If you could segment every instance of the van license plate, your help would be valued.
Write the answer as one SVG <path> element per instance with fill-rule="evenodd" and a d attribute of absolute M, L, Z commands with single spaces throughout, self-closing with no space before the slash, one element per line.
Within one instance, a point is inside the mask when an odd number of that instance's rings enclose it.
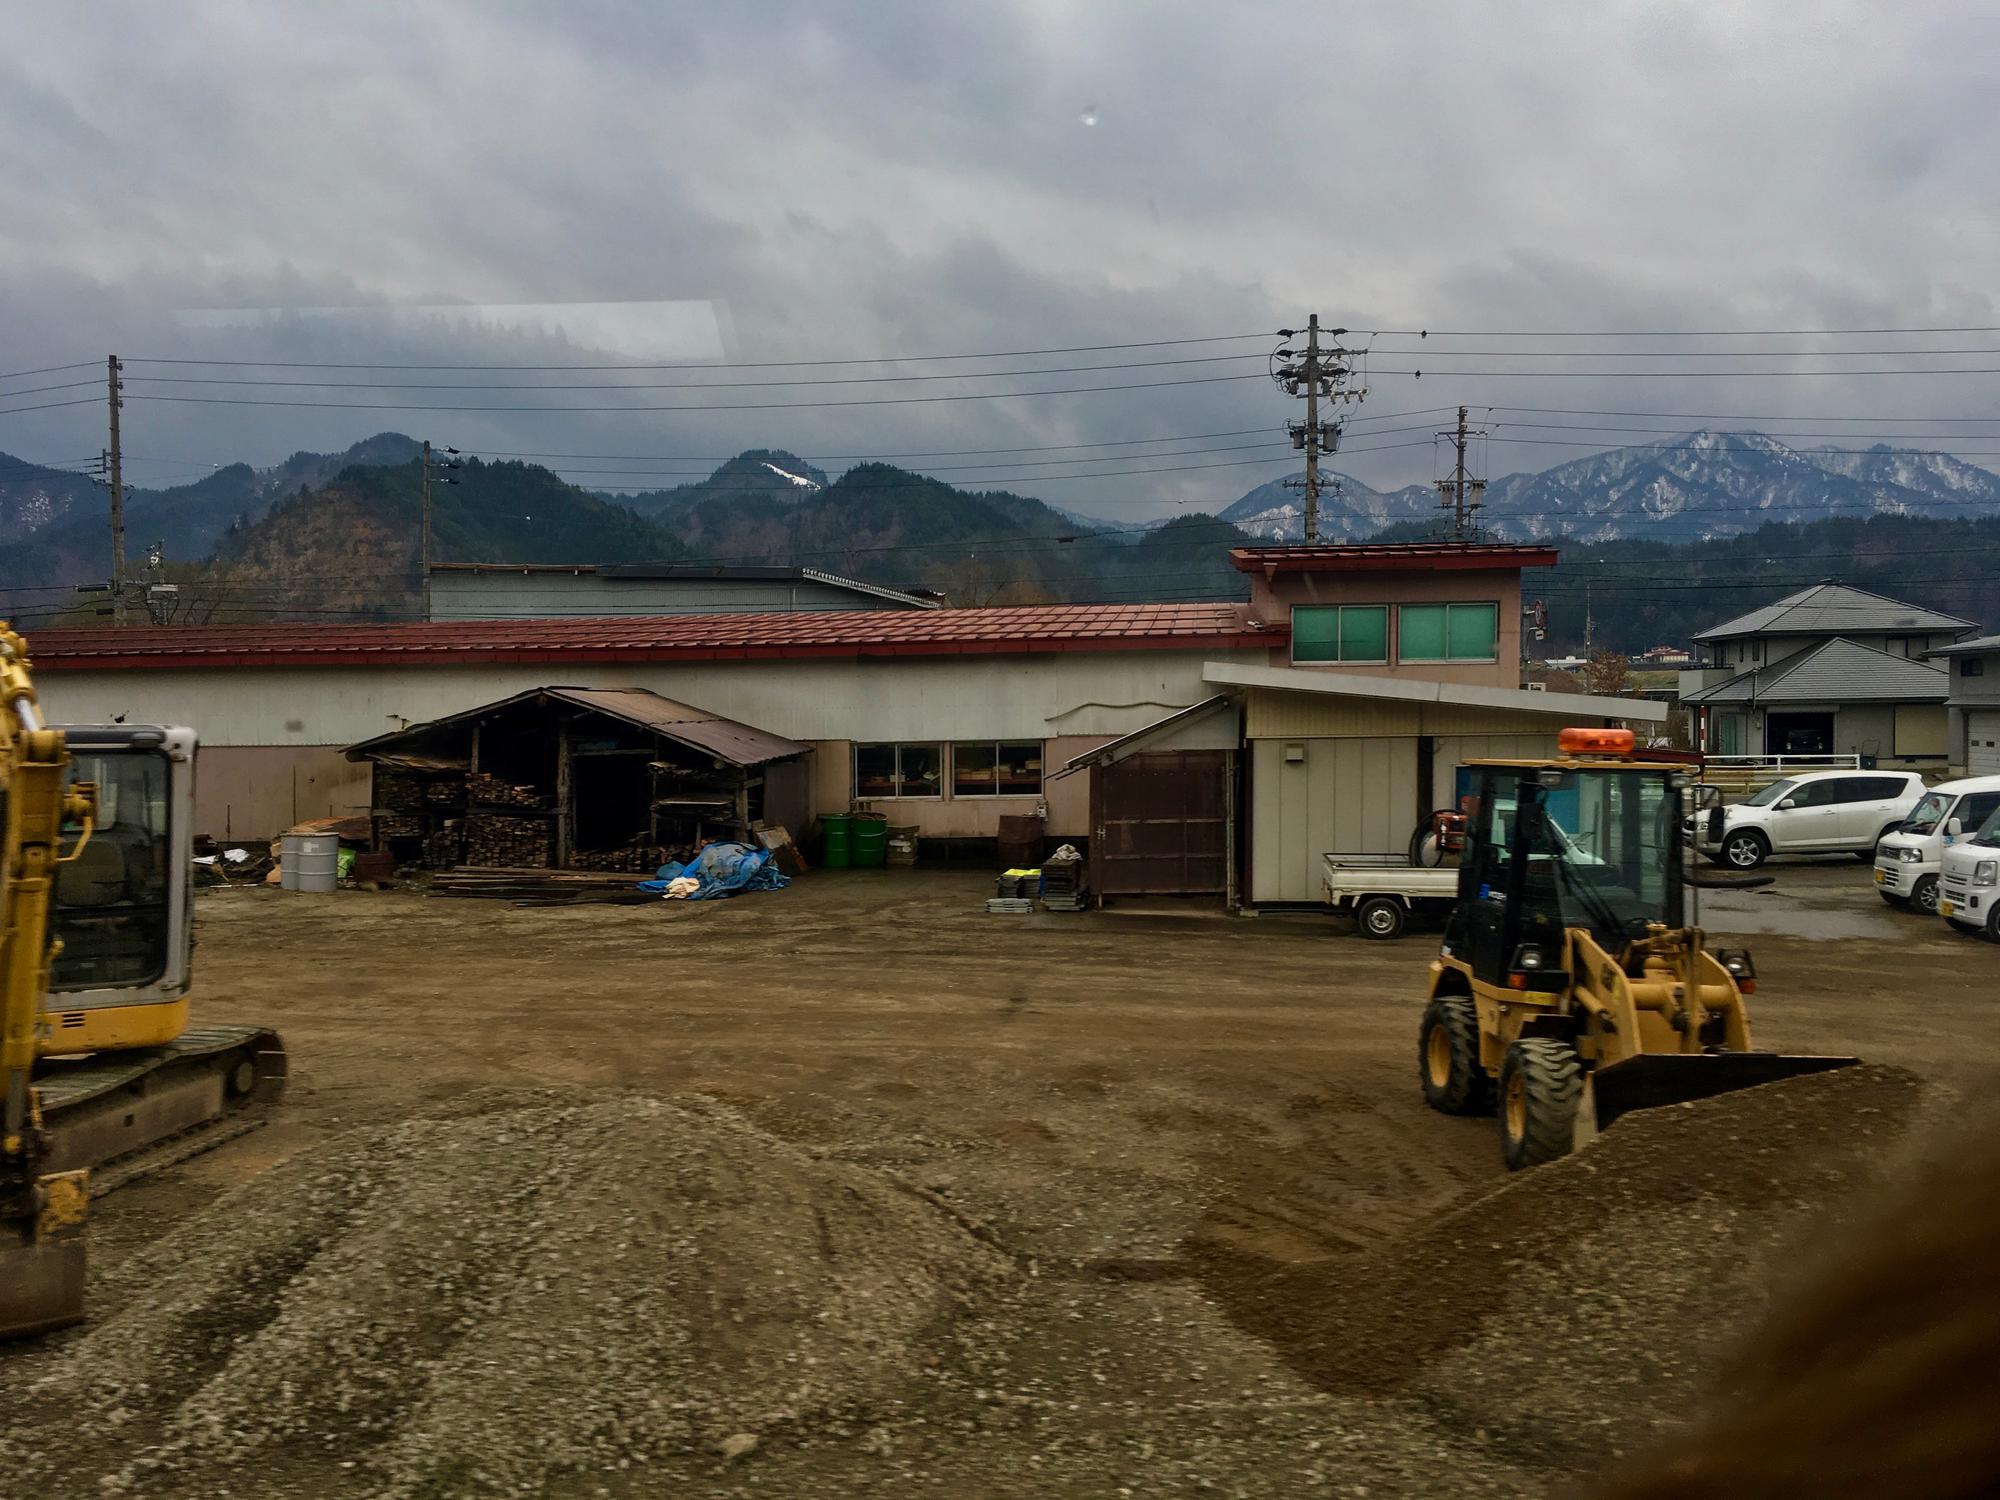
<path fill-rule="evenodd" d="M 1941 916 L 1948 918 L 1954 914 L 1955 908 L 1952 902 L 1945 900 L 1941 900 L 1938 909 Z"/>

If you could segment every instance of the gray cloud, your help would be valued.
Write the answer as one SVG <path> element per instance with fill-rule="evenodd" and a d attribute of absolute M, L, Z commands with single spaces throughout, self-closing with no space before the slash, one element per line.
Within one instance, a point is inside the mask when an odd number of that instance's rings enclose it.
<path fill-rule="evenodd" d="M 1094 344 L 1276 328 L 1312 310 L 1355 329 L 1782 327 L 1996 322 L 1996 18 L 1978 4 L 1829 3 L 1218 6 L 854 3 L 321 6 L 43 6 L 16 20 L 0 97 L 0 369 L 126 355 L 462 361 L 590 358 L 557 340 L 315 326 L 250 333 L 190 332 L 174 308 L 713 299 L 742 360 Z M 390 427 L 486 448 L 709 455 L 763 442 L 823 455 L 1074 442 L 1279 425 L 1292 413 L 1268 385 L 1245 381 L 1131 393 L 840 410 L 592 415 L 331 411 L 132 402 L 126 424 L 141 481 L 168 481 L 212 462 L 335 445 Z M 1425 379 L 1377 375 L 1366 415 L 1456 403 L 1758 414 L 1982 415 L 1999 379 L 1639 380 L 1449 378 L 1455 360 L 1424 352 Z M 1015 486 L 1110 517 L 1224 504 L 1277 469 L 1226 470 Z M 36 458 L 96 449 L 102 412 L 81 407 L 0 417 L 0 449 Z M 1416 449 L 1352 442 L 1351 467 L 1375 484 L 1426 477 L 1431 455 Z M 1495 447 L 1494 468 L 1541 467 L 1584 449 Z"/>

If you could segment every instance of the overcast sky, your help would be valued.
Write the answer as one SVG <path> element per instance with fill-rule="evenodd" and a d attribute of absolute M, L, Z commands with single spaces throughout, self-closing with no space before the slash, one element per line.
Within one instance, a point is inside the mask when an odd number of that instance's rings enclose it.
<path fill-rule="evenodd" d="M 440 362 L 771 361 L 1005 350 L 1255 333 L 1321 316 L 1355 330 L 1763 329 L 1997 324 L 2000 8 L 1976 3 L 1250 3 L 707 3 L 99 4 L 15 7 L 0 65 L 0 371 L 125 354 L 131 394 L 454 403 L 689 404 L 719 399 L 682 390 L 567 394 L 156 385 L 159 375 L 530 382 L 582 376 L 169 368 L 144 357 Z M 472 449 L 708 457 L 759 444 L 826 456 L 1078 443 L 1280 427 L 1291 405 L 1260 379 L 1152 391 L 849 408 L 631 414 L 411 412 L 128 402 L 124 425 L 137 483 L 172 483 L 238 457 L 261 463 L 394 428 Z M 1451 375 L 1468 340 L 1433 337 L 1422 356 L 1373 355 L 1368 398 L 1339 465 L 1383 485 L 1431 475 L 1426 431 L 1361 438 L 1402 411 L 1453 405 L 1928 418 L 1993 414 L 2000 377 L 1590 380 Z M 997 469 L 1009 486 L 1107 517 L 1225 505 L 1283 463 L 1044 483 Z M 1258 373 L 1251 360 L 1020 380 L 737 390 L 736 401 L 830 400 Z M 0 450 L 47 461 L 94 453 L 104 442 L 101 404 L 0 416 Z M 1259 353 L 1258 341 L 975 365 L 985 369 Z M 664 381 L 951 371 L 933 366 L 599 376 Z M 1585 450 L 1524 444 L 1488 450 L 1493 473 L 1548 466 Z M 0 381 L 7 391 L 89 377 L 89 370 Z M 2000 355 L 1847 363 L 2000 365 Z M 513 305 L 628 303 L 632 309 L 518 312 Z M 2000 346 L 2000 333 L 1931 340 L 1944 348 Z M 82 388 L 7 399 L 13 407 L 91 395 Z M 1494 358 L 1489 368 L 1576 368 L 1561 361 Z M 215 309 L 330 309 L 278 320 Z"/>

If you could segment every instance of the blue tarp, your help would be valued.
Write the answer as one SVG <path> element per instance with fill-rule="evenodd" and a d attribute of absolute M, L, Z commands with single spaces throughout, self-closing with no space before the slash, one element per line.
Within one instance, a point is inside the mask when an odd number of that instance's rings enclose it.
<path fill-rule="evenodd" d="M 686 865 L 670 862 L 660 867 L 653 880 L 640 882 L 638 889 L 662 895 L 671 881 L 683 877 L 697 879 L 701 886 L 684 899 L 695 900 L 731 895 L 739 891 L 774 890 L 788 886 L 790 880 L 773 864 L 771 852 L 760 847 L 730 842 L 709 843 Z"/>

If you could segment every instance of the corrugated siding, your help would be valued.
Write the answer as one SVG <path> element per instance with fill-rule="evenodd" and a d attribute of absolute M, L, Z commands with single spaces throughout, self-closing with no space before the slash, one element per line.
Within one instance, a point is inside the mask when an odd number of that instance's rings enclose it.
<path fill-rule="evenodd" d="M 1261 739 L 1251 745 L 1251 900 L 1309 902 L 1321 899 L 1320 861 L 1329 852 L 1387 852 L 1405 848 L 1415 823 L 1417 751 L 1412 736 L 1358 738 Z M 1284 755 L 1288 742 L 1303 746 L 1304 760 L 1289 763 Z"/>

